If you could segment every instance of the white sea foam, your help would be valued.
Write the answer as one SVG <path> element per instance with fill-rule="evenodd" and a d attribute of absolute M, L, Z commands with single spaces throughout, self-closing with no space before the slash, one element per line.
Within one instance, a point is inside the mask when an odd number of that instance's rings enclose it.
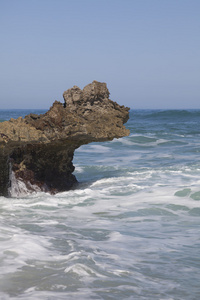
<path fill-rule="evenodd" d="M 114 189 L 127 188 L 124 184 L 126 179 L 134 182 L 134 176 L 127 177 L 106 178 L 98 181 L 83 189 L 61 193 L 55 196 L 43 195 L 34 198 L 14 199 L 9 202 L 2 198 L 1 208 L 6 216 L 10 215 L 8 221 L 11 226 L 4 227 L 7 231 L 3 238 L 10 237 L 0 245 L 3 261 L 1 268 L 1 275 L 15 274 L 20 281 L 26 275 L 26 267 L 35 271 L 39 280 L 35 285 L 26 283 L 26 290 L 21 298 L 28 299 L 36 295 L 45 299 L 42 293 L 37 291 L 44 289 L 43 284 L 47 284 L 46 289 L 51 289 L 55 292 L 62 291 L 67 299 L 71 293 L 69 289 L 70 284 L 79 286 L 78 298 L 82 290 L 81 286 L 83 282 L 88 285 L 95 296 L 95 280 L 101 280 L 98 286 L 99 291 L 103 292 L 105 282 L 109 283 L 109 279 L 121 286 L 121 278 L 128 280 L 126 288 L 137 293 L 141 292 L 148 279 L 153 285 L 154 279 L 150 277 L 156 272 L 154 261 L 162 263 L 162 255 L 169 257 L 179 255 L 185 245 L 189 246 L 196 243 L 195 230 L 190 232 L 190 238 L 185 236 L 182 228 L 182 233 L 171 230 L 165 222 L 165 218 L 172 219 L 170 224 L 181 222 L 190 222 L 189 211 L 200 207 L 200 201 L 193 200 L 188 197 L 180 198 L 173 195 L 178 187 L 167 186 L 163 187 L 155 186 L 147 186 L 134 194 L 123 196 L 113 194 Z M 23 224 L 30 223 L 30 227 L 26 226 L 23 230 L 18 226 L 12 227 L 15 218 L 23 220 Z M 168 275 L 164 272 L 163 277 L 157 285 L 156 289 L 165 284 Z M 6 295 L 8 289 L 4 286 L 2 290 Z M 73 203 L 72 199 L 77 199 L 71 207 L 67 206 Z M 146 180 L 148 180 L 149 173 L 147 169 Z M 53 295 L 50 290 L 46 295 Z M 175 279 L 174 288 L 178 286 Z M 56 278 L 51 280 L 52 273 Z M 49 283 L 45 283 L 45 275 Z M 169 279 L 168 287 L 172 284 Z M 137 172 L 139 177 L 142 172 Z M 138 282 L 140 282 L 140 288 L 138 288 Z M 40 271 L 42 267 L 44 274 Z M 62 279 L 65 278 L 65 285 Z M 132 287 L 133 283 L 137 286 Z M 87 291 L 87 297 L 90 297 Z M 13 212 L 15 216 L 11 216 Z"/>
<path fill-rule="evenodd" d="M 29 186 L 30 188 L 28 189 L 25 183 L 21 180 L 16 178 L 14 172 L 11 172 L 10 178 L 11 186 L 9 189 L 9 195 L 12 197 L 24 197 L 31 193 L 36 192 L 36 193 L 41 191 L 39 187 L 30 183 L 29 182 Z"/>
<path fill-rule="evenodd" d="M 2 243 L 0 247 L 1 251 L 1 257 L 2 263 L 0 267 L 0 274 L 7 274 L 15 272 L 23 267 L 27 265 L 27 260 L 46 260 L 49 255 L 49 251 L 47 250 L 49 245 L 48 239 L 38 236 L 28 235 L 21 230 L 14 230 L 10 228 L 6 230 L 10 238 L 0 242 Z M 2 235 L 1 238 L 2 240 Z"/>
<path fill-rule="evenodd" d="M 111 151 L 111 149 L 105 146 L 101 145 L 86 145 L 88 146 L 84 146 L 76 150 L 76 152 L 80 152 L 81 154 L 81 152 L 90 153 L 106 153 L 110 151 Z"/>
<path fill-rule="evenodd" d="M 84 169 L 78 166 L 75 166 L 76 173 L 83 173 L 84 171 Z"/>
<path fill-rule="evenodd" d="M 160 129 L 159 124 L 151 128 L 151 124 L 142 124 L 137 133 L 137 122 L 135 122 L 134 131 L 129 138 L 115 140 L 110 143 L 87 145 L 77 150 L 75 155 L 76 175 L 80 182 L 78 189 L 52 195 L 39 192 L 29 195 L 8 199 L 0 196 L 0 298 L 12 300 L 24 299 L 29 300 L 41 299 L 45 300 L 54 299 L 146 299 L 150 300 L 161 299 L 198 299 L 199 291 L 200 263 L 199 265 L 200 168 L 196 150 L 199 146 L 198 135 L 189 137 L 185 132 L 185 137 L 180 137 L 183 131 L 169 130 L 167 124 Z M 187 142 L 187 147 L 181 143 L 173 144 L 173 140 Z"/>
<path fill-rule="evenodd" d="M 103 277 L 103 278 L 107 276 L 104 276 L 94 270 L 86 265 L 79 263 L 76 264 L 66 268 L 64 271 L 66 273 L 72 273 L 76 274 L 81 277 L 84 277 L 84 280 L 89 277 L 93 277 L 92 278 L 95 276 L 96 277 Z"/>

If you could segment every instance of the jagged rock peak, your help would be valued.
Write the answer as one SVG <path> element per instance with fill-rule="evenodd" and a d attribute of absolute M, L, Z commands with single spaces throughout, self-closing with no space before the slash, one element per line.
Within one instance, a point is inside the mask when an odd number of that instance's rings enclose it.
<path fill-rule="evenodd" d="M 67 90 L 63 93 L 63 96 L 65 101 L 65 105 L 72 109 L 76 107 L 78 105 L 86 105 L 87 103 L 91 105 L 98 104 L 104 101 L 104 102 L 108 102 L 109 98 L 109 94 L 110 94 L 108 89 L 106 83 L 102 83 L 97 81 L 93 81 L 93 82 L 87 85 L 81 90 L 79 87 L 75 86 Z"/>

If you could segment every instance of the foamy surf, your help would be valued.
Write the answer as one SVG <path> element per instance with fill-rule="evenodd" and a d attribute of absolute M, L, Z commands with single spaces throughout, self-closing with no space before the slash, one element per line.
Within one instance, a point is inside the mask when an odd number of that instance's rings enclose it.
<path fill-rule="evenodd" d="M 184 299 L 191 300 L 199 298 L 200 265 L 199 261 L 200 189 L 199 132 L 199 112 L 183 111 L 138 111 L 132 115 L 128 125 L 131 131 L 130 137 L 103 143 L 86 145 L 76 151 L 74 159 L 75 174 L 80 183 L 77 189 L 53 195 L 37 191 L 27 196 L 25 188 L 23 195 L 19 193 L 19 188 L 15 190 L 15 197 L 7 199 L 0 196 L 0 299 L 24 299 L 28 300 L 43 299 L 114 299 L 171 300 Z"/>

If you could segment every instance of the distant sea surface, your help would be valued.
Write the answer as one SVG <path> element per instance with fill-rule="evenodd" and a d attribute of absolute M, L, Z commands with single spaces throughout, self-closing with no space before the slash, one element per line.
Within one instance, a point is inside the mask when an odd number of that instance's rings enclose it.
<path fill-rule="evenodd" d="M 75 174 L 80 183 L 78 189 L 53 195 L 41 193 L 8 199 L 0 196 L 0 300 L 16 299 L 37 300 L 71 299 L 84 300 L 92 299 L 191 300 L 200 299 L 200 110 L 131 110 L 129 120 L 126 126 L 130 129 L 130 136 L 109 142 L 88 144 L 77 149 L 74 156 Z M 1 121 L 31 113 L 42 113 L 46 110 L 0 110 Z"/>

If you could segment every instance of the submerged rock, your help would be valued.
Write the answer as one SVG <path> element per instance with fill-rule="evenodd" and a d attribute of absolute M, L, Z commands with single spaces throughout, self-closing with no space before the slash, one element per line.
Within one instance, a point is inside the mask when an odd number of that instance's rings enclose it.
<path fill-rule="evenodd" d="M 21 117 L 0 123 L 0 195 L 9 196 L 16 195 L 28 191 L 46 191 L 53 193 L 68 190 L 78 182 L 73 174 L 74 168 L 72 161 L 75 149 L 82 145 L 92 142 L 106 141 L 129 135 L 129 131 L 123 125 L 129 119 L 129 108 L 122 106 L 114 102 L 109 99 L 109 92 L 105 83 L 94 81 L 82 90 L 77 85 L 63 93 L 64 103 L 55 101 L 50 109 L 46 113 L 41 115 L 31 114 L 27 115 L 24 119 Z"/>

